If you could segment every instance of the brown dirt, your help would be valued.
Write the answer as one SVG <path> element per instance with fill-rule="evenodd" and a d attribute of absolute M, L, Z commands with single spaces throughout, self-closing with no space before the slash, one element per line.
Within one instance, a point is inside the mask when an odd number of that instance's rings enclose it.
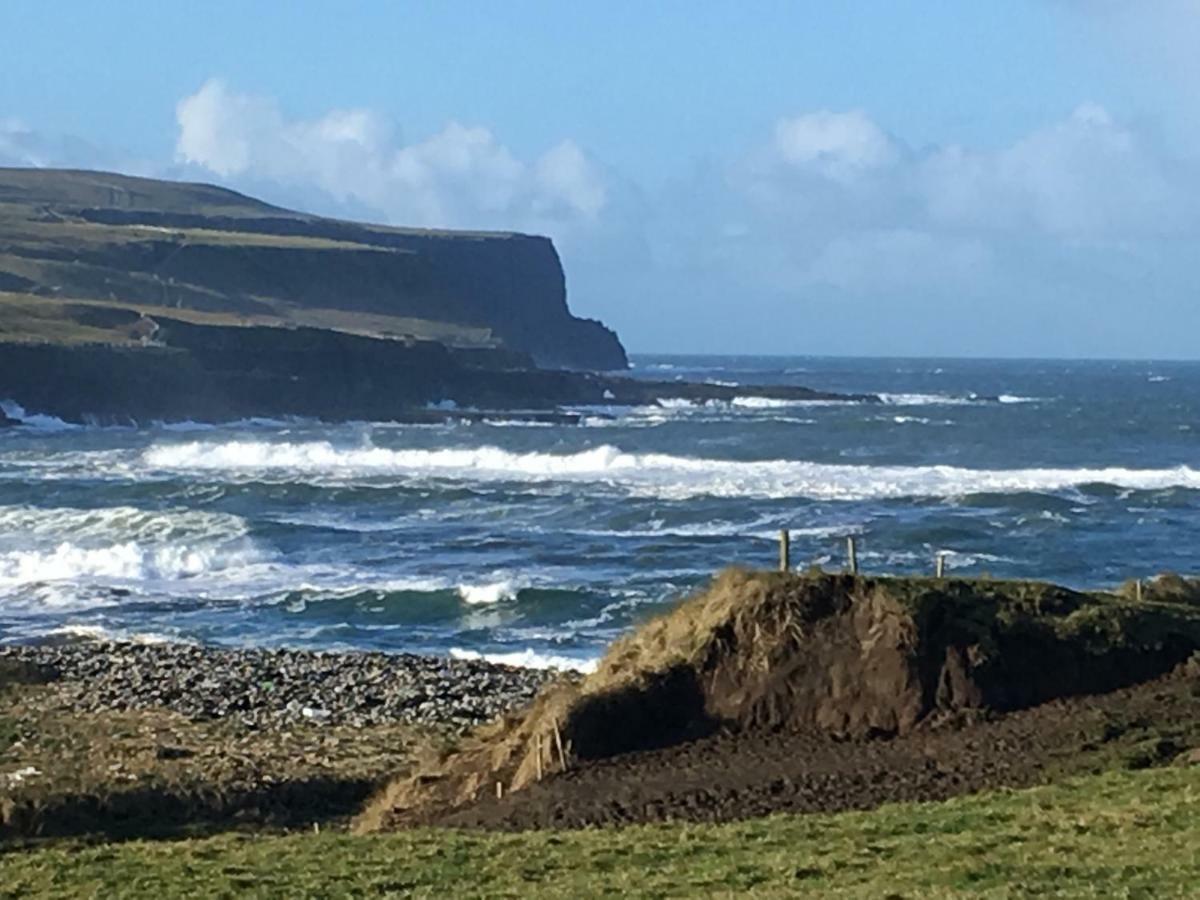
<path fill-rule="evenodd" d="M 429 811 L 413 824 L 500 829 L 559 828 L 676 820 L 711 822 L 734 820 L 785 812 L 822 812 L 869 808 L 892 802 L 938 800 L 979 790 L 1027 786 L 1063 776 L 1117 767 L 1137 768 L 1165 764 L 1200 743 L 1200 676 L 1195 666 L 1154 682 L 1100 696 L 1062 700 L 980 721 L 965 719 L 932 723 L 896 738 L 838 740 L 817 731 L 789 732 L 762 730 L 717 734 L 666 749 L 618 756 L 560 773 L 497 800 L 493 796 L 457 809 Z"/>
<path fill-rule="evenodd" d="M 575 684 L 551 684 L 525 712 L 482 727 L 450 755 L 426 760 L 382 791 L 355 823 L 362 832 L 435 822 L 523 827 L 674 818 L 720 819 L 799 809 L 839 809 L 1031 781 L 1055 758 L 1076 759 L 1107 733 L 1098 716 L 1121 714 L 1121 700 L 1066 700 L 1112 692 L 1161 677 L 1200 649 L 1200 611 L 1187 581 L 1181 597 L 1130 599 L 1119 594 L 1083 593 L 1041 583 L 783 574 L 729 570 L 707 590 L 614 644 L 594 674 Z M 1156 723 L 1168 724 L 1154 704 L 1135 691 L 1126 699 Z M 1195 717 L 1188 688 L 1179 697 L 1189 722 Z M 978 719 L 983 723 L 957 730 L 936 726 Z M 541 775 L 556 769 L 571 771 L 548 782 Z"/>

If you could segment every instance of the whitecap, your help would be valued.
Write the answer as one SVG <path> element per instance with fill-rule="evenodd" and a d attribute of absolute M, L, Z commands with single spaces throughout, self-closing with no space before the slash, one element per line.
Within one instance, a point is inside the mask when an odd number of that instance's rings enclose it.
<path fill-rule="evenodd" d="M 328 477 L 338 479 L 387 475 L 418 479 L 435 478 L 475 482 L 594 482 L 638 496 L 680 499 L 698 496 L 782 498 L 799 497 L 822 500 L 848 500 L 913 497 L 950 497 L 973 493 L 1058 492 L 1096 483 L 1147 491 L 1175 487 L 1200 490 L 1200 473 L 1189 467 L 1135 469 L 1126 467 L 974 469 L 943 465 L 923 466 L 830 464 L 799 460 L 744 461 L 626 452 L 608 444 L 572 453 L 516 453 L 493 446 L 431 450 L 424 449 L 342 448 L 326 442 L 284 443 L 234 441 L 162 445 L 149 448 L 142 459 L 150 468 L 245 473 L 277 472 L 290 478 Z"/>
<path fill-rule="evenodd" d="M 0 409 L 8 418 L 16 420 L 24 427 L 45 431 L 56 431 L 79 430 L 82 426 L 68 423 L 60 418 L 48 415 L 27 412 L 24 407 L 12 400 L 0 400 Z"/>
<path fill-rule="evenodd" d="M 48 636 L 64 636 L 110 643 L 129 643 L 143 645 L 156 645 L 174 643 L 194 645 L 195 641 L 178 635 L 147 631 L 133 631 L 94 624 L 65 624 L 43 633 Z"/>
<path fill-rule="evenodd" d="M 490 605 L 509 600 L 515 599 L 521 587 L 512 579 L 506 579 L 490 583 L 458 585 L 457 591 L 463 602 L 472 605 Z"/>
<path fill-rule="evenodd" d="M 564 671 L 574 671 L 586 674 L 596 671 L 598 659 L 584 659 L 552 654 L 545 654 L 529 649 L 519 651 L 487 653 L 460 648 L 451 648 L 449 653 L 452 658 L 460 660 L 477 661 L 481 660 L 497 664 L 522 668 L 541 669 L 554 669 Z"/>
<path fill-rule="evenodd" d="M 1000 394 L 997 399 L 1000 404 L 1020 404 L 1041 402 L 1041 398 L 1004 394 Z"/>

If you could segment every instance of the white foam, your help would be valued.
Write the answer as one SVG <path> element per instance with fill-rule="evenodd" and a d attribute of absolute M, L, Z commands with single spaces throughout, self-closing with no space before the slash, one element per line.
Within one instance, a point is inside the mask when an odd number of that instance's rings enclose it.
<path fill-rule="evenodd" d="M 753 396 L 739 396 L 732 399 L 729 404 L 735 408 L 758 409 L 770 409 L 787 408 L 800 405 L 810 405 L 813 401 L 788 400 Z"/>
<path fill-rule="evenodd" d="M 461 600 L 470 605 L 489 605 L 498 603 L 502 601 L 515 599 L 520 588 L 516 581 L 511 579 L 506 579 L 500 581 L 475 585 L 461 585 L 456 588 Z"/>
<path fill-rule="evenodd" d="M 70 424 L 57 417 L 27 412 L 21 405 L 11 400 L 0 400 L 0 409 L 7 417 L 17 420 L 24 426 L 40 430 L 51 431 L 76 430 L 83 426 Z"/>
<path fill-rule="evenodd" d="M 944 550 L 940 551 L 946 558 L 946 563 L 949 568 L 954 569 L 971 567 L 986 563 L 1011 563 L 1015 561 L 1011 558 L 983 552 L 962 552 L 950 550 Z"/>
<path fill-rule="evenodd" d="M 482 420 L 482 424 L 493 427 L 510 428 L 548 428 L 555 427 L 556 423 L 547 421 L 541 421 L 529 419 L 499 419 L 487 418 Z"/>
<path fill-rule="evenodd" d="M 53 629 L 46 634 L 53 635 L 60 635 L 104 642 L 150 645 L 173 643 L 194 644 L 192 640 L 174 635 L 169 635 L 157 632 L 137 632 L 110 628 L 102 625 L 86 624 L 68 624 Z"/>
<path fill-rule="evenodd" d="M 997 399 L 1002 404 L 1019 404 L 1040 402 L 1040 398 L 1020 396 L 1007 394 L 1001 394 Z"/>
<path fill-rule="evenodd" d="M 565 671 L 574 671 L 587 674 L 596 671 L 598 659 L 581 659 L 559 655 L 539 653 L 531 649 L 521 651 L 497 653 L 485 653 L 459 648 L 451 648 L 449 652 L 452 658 L 460 660 L 477 661 L 482 660 L 496 664 L 535 669 L 553 669 Z"/>
<path fill-rule="evenodd" d="M 51 549 L 24 549 L 0 553 L 0 587 L 82 580 L 113 582 L 184 579 L 224 569 L 241 567 L 257 556 L 252 551 L 236 552 L 226 548 L 197 548 L 181 545 L 146 547 L 131 541 L 102 547 L 87 547 L 64 541 Z"/>
<path fill-rule="evenodd" d="M 327 442 L 281 443 L 237 442 L 176 444 L 153 447 L 144 454 L 144 462 L 156 469 L 213 470 L 252 473 L 272 471 L 305 478 L 323 476 L 341 479 L 386 474 L 419 479 L 433 477 L 466 481 L 571 482 L 601 483 L 636 495 L 676 499 L 698 496 L 783 498 L 794 497 L 828 500 L 916 497 L 951 497 L 974 493 L 1057 492 L 1095 483 L 1146 491 L 1176 487 L 1200 490 L 1200 472 L 1186 466 L 1158 469 L 1076 468 L 973 469 L 949 466 L 881 466 L 834 464 L 790 460 L 740 461 L 625 452 L 608 444 L 573 453 L 515 453 L 492 446 L 442 450 L 365 448 L 338 448 Z"/>
<path fill-rule="evenodd" d="M 243 537 L 248 533 L 248 525 L 242 518 L 226 514 L 187 509 L 150 511 L 127 506 L 110 507 L 90 510 L 66 507 L 45 508 L 26 506 L 0 507 L 0 535 L 8 534 L 71 540 L 88 539 L 117 541 L 188 540 L 228 540 Z"/>
<path fill-rule="evenodd" d="M 879 397 L 885 404 L 895 406 L 966 405 L 981 402 L 977 396 L 962 396 L 942 394 L 907 393 L 879 393 Z"/>

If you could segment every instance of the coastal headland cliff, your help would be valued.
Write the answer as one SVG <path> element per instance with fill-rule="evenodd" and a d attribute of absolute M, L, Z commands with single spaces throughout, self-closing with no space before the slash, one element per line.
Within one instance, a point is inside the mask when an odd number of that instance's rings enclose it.
<path fill-rule="evenodd" d="M 403 229 L 333 220 L 277 208 L 223 188 L 82 171 L 0 168 L 0 398 L 67 420 L 226 419 L 247 416 L 299 415 L 323 418 L 420 420 L 437 414 L 431 407 L 554 412 L 563 405 L 654 402 L 667 396 L 703 402 L 733 398 L 731 389 L 717 385 L 651 384 L 612 374 L 628 368 L 627 354 L 613 330 L 569 312 L 563 268 L 549 238 L 518 234 Z M 799 399 L 828 396 L 794 386 L 755 391 L 760 396 Z"/>

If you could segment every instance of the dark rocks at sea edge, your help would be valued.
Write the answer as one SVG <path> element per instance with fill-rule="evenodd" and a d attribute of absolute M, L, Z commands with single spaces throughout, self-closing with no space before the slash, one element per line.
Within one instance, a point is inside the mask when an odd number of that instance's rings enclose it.
<path fill-rule="evenodd" d="M 88 641 L 84 642 L 0 647 L 0 660 L 40 673 L 63 704 L 79 712 L 165 708 L 195 719 L 231 718 L 252 729 L 310 724 L 364 727 L 393 722 L 468 728 L 529 701 L 547 681 L 560 677 L 559 673 L 429 656 L 358 652 L 339 653 L 273 649 L 221 649 L 181 643 L 138 644 Z"/>

